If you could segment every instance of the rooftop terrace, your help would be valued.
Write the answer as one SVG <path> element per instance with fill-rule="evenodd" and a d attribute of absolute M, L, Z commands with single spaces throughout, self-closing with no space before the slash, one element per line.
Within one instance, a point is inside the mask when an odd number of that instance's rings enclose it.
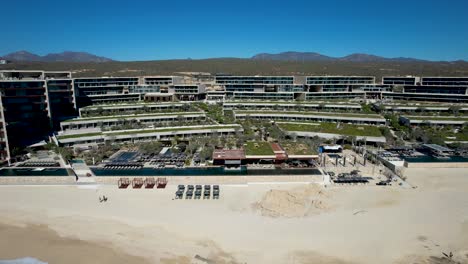
<path fill-rule="evenodd" d="M 96 109 L 102 107 L 102 108 L 109 107 L 116 107 L 135 106 L 153 106 L 168 105 L 172 105 L 179 106 L 187 103 L 183 102 L 163 102 L 159 103 L 149 102 L 145 102 L 135 101 L 135 102 L 128 103 L 130 102 L 124 103 L 115 103 L 101 104 L 97 104 L 83 107 L 80 109 Z"/>
<path fill-rule="evenodd" d="M 319 123 L 300 123 L 282 122 L 278 122 L 277 124 L 279 128 L 288 131 L 309 132 L 324 133 L 337 134 L 349 136 L 367 136 L 378 137 L 383 136 L 379 128 L 375 126 L 363 125 L 358 125 L 330 123 L 323 122 Z"/>
<path fill-rule="evenodd" d="M 112 116 L 90 117 L 80 118 L 76 118 L 63 121 L 62 123 L 68 123 L 84 121 L 104 120 L 115 119 L 123 119 L 125 120 L 137 118 L 151 117 L 170 116 L 178 115 L 183 116 L 188 115 L 199 114 L 203 114 L 205 113 L 200 111 L 198 112 L 176 112 L 160 113 L 144 114 L 122 115 Z"/>
<path fill-rule="evenodd" d="M 170 132 L 174 132 L 174 133 L 182 131 L 203 130 L 208 130 L 231 129 L 242 129 L 241 125 L 215 125 L 211 126 L 197 126 L 175 127 L 165 128 L 143 129 L 138 129 L 115 131 L 101 132 L 97 132 L 78 134 L 59 135 L 57 138 L 60 140 L 64 139 L 77 138 L 89 137 L 100 136 L 110 136 L 127 135 L 146 134 L 153 133 Z"/>
<path fill-rule="evenodd" d="M 415 115 L 408 116 L 406 115 L 403 117 L 412 120 L 417 120 L 428 121 L 432 120 L 441 121 L 468 121 L 468 116 L 413 116 Z"/>
<path fill-rule="evenodd" d="M 274 155 L 274 153 L 270 143 L 261 141 L 250 141 L 245 143 L 245 154 L 248 156 L 261 156 Z"/>
<path fill-rule="evenodd" d="M 339 112 L 320 112 L 300 111 L 302 112 L 294 111 L 280 111 L 282 112 L 274 111 L 267 111 L 257 110 L 253 111 L 247 110 L 236 110 L 235 113 L 238 114 L 272 114 L 293 115 L 310 115 L 321 116 L 342 117 L 346 117 L 367 118 L 384 118 L 380 115 L 376 114 L 354 114 Z"/>

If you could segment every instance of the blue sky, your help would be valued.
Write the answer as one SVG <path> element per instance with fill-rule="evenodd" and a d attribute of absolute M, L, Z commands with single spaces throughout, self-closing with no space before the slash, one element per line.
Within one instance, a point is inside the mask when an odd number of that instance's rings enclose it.
<path fill-rule="evenodd" d="M 354 52 L 367 53 L 389 57 L 411 57 L 434 60 L 468 60 L 468 0 L 434 1 L 402 0 L 354 0 L 300 1 L 292 0 L 274 1 L 241 0 L 229 1 L 220 0 L 212 1 L 151 0 L 145 1 L 100 0 L 30 1 L 2 1 L 2 32 L 0 36 L 0 55 L 20 50 L 27 50 L 40 55 L 68 50 L 84 51 L 118 60 L 143 60 L 224 57 L 248 57 L 261 52 L 275 53 L 285 51 L 312 51 L 331 56 L 344 56 Z"/>

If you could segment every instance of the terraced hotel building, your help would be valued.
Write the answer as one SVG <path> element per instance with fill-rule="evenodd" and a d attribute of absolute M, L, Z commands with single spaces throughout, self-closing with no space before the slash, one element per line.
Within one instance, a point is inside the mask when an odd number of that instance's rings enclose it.
<path fill-rule="evenodd" d="M 19 71 L 0 71 L 0 160 L 5 161 L 15 156 L 19 149 L 42 142 L 47 142 L 52 137 L 58 145 L 65 141 L 67 146 L 78 144 L 102 143 L 115 138 L 119 141 L 138 139 L 145 140 L 171 137 L 170 131 L 162 130 L 163 124 L 178 127 L 177 135 L 188 136 L 197 134 L 210 135 L 219 133 L 236 134 L 240 127 L 225 127 L 210 123 L 204 112 L 194 108 L 192 102 L 210 100 L 224 103 L 225 110 L 235 110 L 234 118 L 277 119 L 289 122 L 290 120 L 328 122 L 341 122 L 349 124 L 364 124 L 378 126 L 384 125 L 386 121 L 383 117 L 350 115 L 316 113 L 328 109 L 342 109 L 342 111 L 361 111 L 360 104 L 343 104 L 333 102 L 354 99 L 365 100 L 369 99 L 404 100 L 427 102 L 468 103 L 468 77 L 442 77 L 388 76 L 379 81 L 372 76 L 240 76 L 220 75 L 210 79 L 206 78 L 202 81 L 179 76 L 99 77 L 73 78 L 71 72 Z M 140 125 L 141 129 L 123 133 L 108 130 L 133 124 Z M 257 107 L 263 107 L 274 111 L 259 113 L 245 111 L 253 104 Z M 192 130 L 180 127 L 181 122 L 196 123 L 201 121 L 206 122 L 205 126 L 194 125 Z M 403 111 L 404 106 L 392 107 L 389 111 Z M 448 106 L 441 106 L 435 110 L 448 111 Z M 150 124 L 162 124 L 157 128 Z M 298 108 L 298 102 L 304 106 Z"/>

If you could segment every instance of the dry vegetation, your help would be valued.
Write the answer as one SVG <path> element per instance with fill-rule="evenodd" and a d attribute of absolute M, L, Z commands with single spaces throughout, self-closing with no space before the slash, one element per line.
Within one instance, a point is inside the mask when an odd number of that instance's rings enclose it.
<path fill-rule="evenodd" d="M 331 75 L 335 74 L 348 75 L 369 75 L 378 77 L 392 75 L 403 75 L 464 76 L 468 75 L 468 62 L 463 61 L 451 62 L 346 62 L 342 61 L 336 62 L 307 62 L 285 61 L 274 61 L 228 58 L 193 60 L 171 60 L 124 62 L 84 63 L 55 62 L 51 63 L 38 62 L 14 63 L 0 66 L 0 70 L 5 69 L 30 70 L 34 69 L 53 70 L 67 70 L 74 71 L 76 77 L 109 75 L 118 76 L 159 75 L 193 71 L 199 72 L 222 73 L 249 75 L 299 75 L 326 74 Z"/>

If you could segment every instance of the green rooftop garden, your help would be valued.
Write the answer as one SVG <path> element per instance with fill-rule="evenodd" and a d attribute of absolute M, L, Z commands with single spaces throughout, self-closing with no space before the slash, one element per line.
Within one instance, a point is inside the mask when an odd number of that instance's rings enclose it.
<path fill-rule="evenodd" d="M 95 132 L 93 133 L 76 134 L 64 135 L 56 137 L 60 140 L 74 138 L 87 137 L 98 136 L 102 135 L 102 132 Z"/>
<path fill-rule="evenodd" d="M 294 115 L 315 115 L 322 116 L 343 117 L 347 117 L 368 118 L 384 118 L 380 115 L 374 114 L 355 114 L 336 112 L 312 112 L 306 111 L 308 112 L 287 111 L 283 111 L 279 112 L 275 111 L 264 111 L 260 110 L 252 111 L 241 110 L 239 111 L 235 111 L 235 113 L 242 114 L 278 114 L 289 115 L 287 114 Z"/>
<path fill-rule="evenodd" d="M 405 115 L 404 117 L 409 119 L 412 120 L 425 120 L 429 121 L 434 120 L 439 120 L 444 121 L 442 120 L 453 121 L 468 121 L 468 116 L 407 116 Z"/>
<path fill-rule="evenodd" d="M 104 133 L 100 132 L 89 133 L 77 134 L 58 136 L 58 140 L 73 138 L 88 137 L 102 135 L 107 136 L 126 135 L 143 134 L 147 133 L 168 132 L 172 131 L 176 132 L 179 131 L 202 130 L 227 129 L 226 128 L 230 129 L 241 128 L 239 125 L 234 125 L 230 126 L 216 126 L 194 127 L 185 127 L 171 128 L 149 129 L 142 130 L 122 131 L 108 132 Z"/>
<path fill-rule="evenodd" d="M 452 105 L 440 104 L 434 104 L 424 105 L 411 103 L 409 104 L 384 104 L 383 106 L 387 108 L 398 107 L 414 107 L 423 109 L 426 107 L 449 107 Z"/>
<path fill-rule="evenodd" d="M 126 120 L 135 118 L 140 117 L 150 117 L 154 116 L 155 117 L 159 116 L 172 115 L 179 115 L 181 116 L 193 114 L 203 114 L 203 112 L 169 112 L 167 113 L 163 113 L 141 114 L 125 115 L 107 116 L 95 117 L 83 118 L 71 119 L 63 121 L 61 122 L 64 123 L 69 123 L 83 121 L 101 120 L 112 119 L 122 119 Z"/>
<path fill-rule="evenodd" d="M 111 136 L 122 135 L 144 134 L 146 133 L 169 132 L 170 132 L 197 130 L 204 130 L 225 129 L 233 129 L 237 128 L 241 129 L 241 127 L 237 125 L 232 125 L 234 126 L 216 126 L 194 127 L 189 127 L 167 128 L 156 129 L 142 130 L 125 131 L 109 132 L 105 134 Z"/>
<path fill-rule="evenodd" d="M 271 147 L 270 143 L 266 142 L 258 141 L 250 141 L 245 143 L 245 154 L 248 155 L 274 155 L 273 149 Z"/>
<path fill-rule="evenodd" d="M 371 136 L 378 137 L 383 136 L 378 126 L 363 125 L 356 125 L 346 124 L 340 123 L 339 125 L 336 123 L 328 123 L 324 122 L 320 123 L 312 123 L 308 124 L 302 123 L 292 123 L 282 122 L 277 124 L 279 128 L 288 131 L 309 132 L 326 133 L 339 134 L 349 136 Z"/>
<path fill-rule="evenodd" d="M 390 104 L 383 104 L 387 106 L 391 106 L 393 105 L 406 106 L 450 106 L 459 106 L 464 107 L 468 106 L 468 104 L 464 103 L 456 103 L 450 104 L 438 102 L 425 102 L 413 100 L 392 100 L 392 103 Z"/>
<path fill-rule="evenodd" d="M 281 101 L 281 100 L 276 101 L 264 100 L 254 100 L 250 101 L 236 100 L 233 100 L 229 101 L 225 101 L 225 103 L 246 104 L 266 103 L 271 104 L 287 104 L 308 105 L 318 105 L 322 104 L 327 105 L 331 105 L 328 103 L 323 103 L 329 100 L 324 100 L 324 102 L 317 101 L 289 101 L 285 100 Z M 338 102 L 334 102 L 334 104 L 338 103 L 342 103 L 348 105 L 360 105 L 352 102 L 342 101 L 336 101 Z"/>
<path fill-rule="evenodd" d="M 116 103 L 104 103 L 91 105 L 83 107 L 81 108 L 84 109 L 95 109 L 101 107 L 123 106 L 143 105 L 161 105 L 159 104 L 168 105 L 182 105 L 185 103 L 177 102 L 163 102 L 157 103 L 153 102 L 137 101 L 133 101 L 135 102 Z"/>

